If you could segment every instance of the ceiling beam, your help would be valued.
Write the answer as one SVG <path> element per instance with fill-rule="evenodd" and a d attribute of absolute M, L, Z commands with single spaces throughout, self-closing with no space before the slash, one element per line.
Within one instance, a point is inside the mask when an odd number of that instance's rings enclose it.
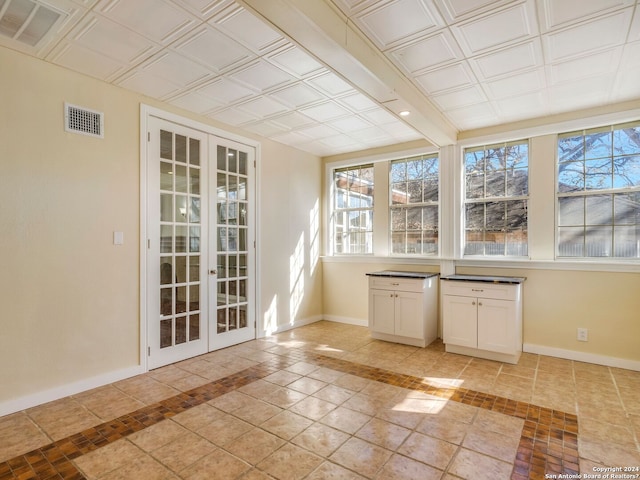
<path fill-rule="evenodd" d="M 351 22 L 328 0 L 240 0 L 241 3 L 294 41 L 309 53 L 401 120 L 411 126 L 435 146 L 444 146 L 456 143 L 458 132 L 444 116 L 414 84 L 410 82 L 358 28 Z M 399 112 L 405 110 L 412 112 L 409 116 L 399 117 Z"/>

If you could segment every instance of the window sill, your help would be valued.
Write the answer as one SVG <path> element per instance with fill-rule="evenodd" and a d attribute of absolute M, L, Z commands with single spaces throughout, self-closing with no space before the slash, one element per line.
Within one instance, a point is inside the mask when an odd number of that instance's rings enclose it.
<path fill-rule="evenodd" d="M 406 257 L 363 255 L 347 255 L 345 256 L 321 256 L 322 263 L 348 263 L 402 265 L 440 265 L 441 261 L 454 262 L 456 267 L 471 267 L 542 270 L 571 271 L 616 272 L 640 273 L 640 260 L 636 259 L 623 261 L 619 260 L 600 261 L 571 259 L 541 260 L 528 259 L 520 257 L 499 258 L 455 258 L 433 257 Z"/>

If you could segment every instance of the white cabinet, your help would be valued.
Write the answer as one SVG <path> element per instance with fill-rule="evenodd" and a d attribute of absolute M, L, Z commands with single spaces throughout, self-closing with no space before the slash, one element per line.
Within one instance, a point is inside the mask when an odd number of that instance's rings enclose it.
<path fill-rule="evenodd" d="M 463 280 L 463 276 L 456 275 L 442 279 L 441 284 L 443 323 L 443 339 L 446 351 L 511 363 L 517 363 L 522 351 L 522 283 L 525 279 L 518 277 L 489 277 L 492 281 L 483 282 Z M 484 277 L 470 277 L 478 280 Z"/>
<path fill-rule="evenodd" d="M 401 272 L 390 272 L 384 271 L 369 274 L 369 326 L 372 338 L 423 347 L 431 343 L 437 336 L 437 274 L 428 274 Z"/>

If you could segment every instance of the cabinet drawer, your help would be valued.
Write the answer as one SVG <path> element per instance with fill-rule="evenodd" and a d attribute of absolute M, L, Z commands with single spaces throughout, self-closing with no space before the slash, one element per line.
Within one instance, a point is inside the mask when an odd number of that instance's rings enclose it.
<path fill-rule="evenodd" d="M 477 297 L 504 300 L 519 300 L 520 285 L 494 283 L 441 280 L 441 290 L 442 294 L 472 297 Z"/>
<path fill-rule="evenodd" d="M 395 290 L 413 292 L 423 292 L 425 280 L 420 278 L 385 277 L 379 276 L 369 276 L 369 287 L 374 289 L 389 290 Z"/>

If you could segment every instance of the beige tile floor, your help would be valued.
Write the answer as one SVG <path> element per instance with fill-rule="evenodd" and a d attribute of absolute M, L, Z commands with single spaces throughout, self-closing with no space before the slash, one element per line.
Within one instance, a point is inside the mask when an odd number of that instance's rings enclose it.
<path fill-rule="evenodd" d="M 524 423 L 522 419 L 302 361 L 298 361 L 232 391 L 71 460 L 82 476 L 59 476 L 52 478 L 123 479 L 355 479 L 511 479 Z M 517 366 L 446 353 L 439 341 L 424 349 L 372 340 L 366 328 L 324 321 L 198 357 L 113 384 L 0 418 L 0 463 L 11 465 L 11 459 L 144 407 L 265 362 L 306 351 L 416 377 L 451 390 L 460 387 L 577 415 L 579 424 L 578 445 L 580 472 L 592 474 L 597 467 L 640 467 L 640 372 L 619 369 L 524 353 Z M 15 473 L 0 469 L 0 478 L 21 478 Z"/>

